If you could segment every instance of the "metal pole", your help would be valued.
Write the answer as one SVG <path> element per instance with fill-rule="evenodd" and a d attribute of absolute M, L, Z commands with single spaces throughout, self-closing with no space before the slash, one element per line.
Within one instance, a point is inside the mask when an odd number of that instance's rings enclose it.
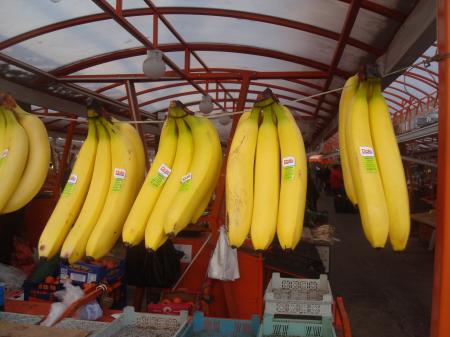
<path fill-rule="evenodd" d="M 449 164 L 450 158 L 450 100 L 448 95 L 450 88 L 450 61 L 448 58 L 443 60 L 439 64 L 439 107 L 440 111 L 439 115 L 438 138 L 438 176 L 437 209 L 436 243 L 435 250 L 434 273 L 431 327 L 431 337 L 450 337 L 450 296 L 450 209 L 448 206 L 450 202 L 450 168 Z M 450 2 L 447 0 L 438 0 L 438 7 L 437 17 L 438 27 L 438 51 L 441 56 L 450 51 Z"/>

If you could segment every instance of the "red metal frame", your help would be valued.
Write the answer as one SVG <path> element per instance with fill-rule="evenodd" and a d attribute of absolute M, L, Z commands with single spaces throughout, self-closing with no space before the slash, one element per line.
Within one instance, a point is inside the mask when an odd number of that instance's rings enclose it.
<path fill-rule="evenodd" d="M 450 337 L 450 332 L 449 326 L 450 318 L 450 229 L 450 209 L 448 206 L 450 202 L 450 132 L 449 128 L 450 122 L 450 99 L 448 95 L 450 83 L 450 59 L 447 58 L 439 63 L 439 107 L 440 111 L 438 136 L 439 140 L 438 155 L 438 167 L 437 216 L 433 294 L 433 299 L 431 325 L 431 337 Z M 438 28 L 438 48 L 439 54 L 444 55 L 450 51 L 450 2 L 447 0 L 440 0 L 437 2 L 438 10 L 437 14 Z"/>

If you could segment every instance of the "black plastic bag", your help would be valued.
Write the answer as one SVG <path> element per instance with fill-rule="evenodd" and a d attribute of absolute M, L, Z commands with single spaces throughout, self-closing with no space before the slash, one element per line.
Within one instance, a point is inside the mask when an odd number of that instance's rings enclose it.
<path fill-rule="evenodd" d="M 168 288 L 174 285 L 180 276 L 180 260 L 183 256 L 182 252 L 176 250 L 170 240 L 167 240 L 165 244 L 159 248 L 156 252 L 148 252 L 145 248 L 144 243 L 134 247 L 127 247 L 126 264 L 126 280 L 129 285 L 141 287 L 153 287 Z"/>

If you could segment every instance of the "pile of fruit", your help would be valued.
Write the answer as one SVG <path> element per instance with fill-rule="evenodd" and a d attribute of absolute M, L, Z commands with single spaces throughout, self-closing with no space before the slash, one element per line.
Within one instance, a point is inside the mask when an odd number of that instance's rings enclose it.
<path fill-rule="evenodd" d="M 71 174 L 56 206 L 40 238 L 38 250 L 40 258 L 50 258 L 60 251 L 61 257 L 72 264 L 85 256 L 91 259 L 99 259 L 111 250 L 121 235 L 126 245 L 137 245 L 145 238 L 147 248 L 156 251 L 167 239 L 168 235 L 175 235 L 185 228 L 190 222 L 195 222 L 207 207 L 220 172 L 222 156 L 221 147 L 218 135 L 213 125 L 208 119 L 188 114 L 180 103 L 174 102 L 170 107 L 168 117 L 163 127 L 158 151 L 144 182 L 145 166 L 144 149 L 138 133 L 130 124 L 114 120 L 109 121 L 100 115 L 93 109 L 88 109 L 88 132 L 87 137 L 81 148 Z"/>
<path fill-rule="evenodd" d="M 362 82 L 356 75 L 348 79 L 341 96 L 339 111 L 339 135 L 340 153 L 346 194 L 353 204 L 358 206 L 362 221 L 363 228 L 367 239 L 374 248 L 381 248 L 385 246 L 388 237 L 394 251 L 400 251 L 405 249 L 409 237 L 410 227 L 409 200 L 404 171 L 401 158 L 387 105 L 382 95 L 380 79 L 370 79 Z"/>
<path fill-rule="evenodd" d="M 37 117 L 23 110 L 10 95 L 0 94 L 0 210 L 0 214 L 6 214 L 17 210 L 25 206 L 38 193 L 45 181 L 48 172 L 50 159 L 50 148 L 47 131 L 41 120 Z"/>
<path fill-rule="evenodd" d="M 264 250 L 269 247 L 276 233 L 282 249 L 295 249 L 301 237 L 306 198 L 307 170 L 305 150 L 301 133 L 295 119 L 289 110 L 275 99 L 270 90 L 266 90 L 250 112 L 246 112 L 241 116 L 233 138 L 227 162 L 226 185 L 226 202 L 229 245 L 239 247 L 244 243 L 250 231 L 253 246 L 255 250 Z"/>

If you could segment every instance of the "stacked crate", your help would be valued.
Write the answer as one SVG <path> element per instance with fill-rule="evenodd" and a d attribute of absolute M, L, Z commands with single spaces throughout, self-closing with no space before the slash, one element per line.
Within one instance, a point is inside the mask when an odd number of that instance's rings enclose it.
<path fill-rule="evenodd" d="M 265 292 L 265 308 L 262 326 L 260 333 L 261 336 L 295 336 L 308 337 L 312 336 L 317 337 L 335 337 L 335 333 L 333 327 L 333 316 L 332 311 L 333 299 L 327 275 L 323 274 L 319 279 L 308 279 L 282 278 L 279 273 L 273 273 L 272 278 Z"/>

